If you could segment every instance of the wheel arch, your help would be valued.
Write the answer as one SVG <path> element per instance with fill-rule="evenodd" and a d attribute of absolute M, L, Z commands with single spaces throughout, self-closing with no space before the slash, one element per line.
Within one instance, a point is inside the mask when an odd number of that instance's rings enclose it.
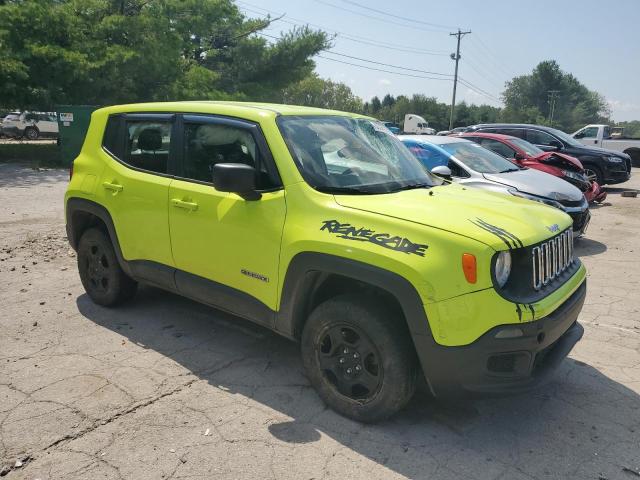
<path fill-rule="evenodd" d="M 118 262 L 127 275 L 132 275 L 129 264 L 124 260 L 113 221 L 110 214 L 106 208 L 99 204 L 90 200 L 79 198 L 68 198 L 66 206 L 66 229 L 69 242 L 73 249 L 77 250 L 79 241 L 83 232 L 92 227 L 97 227 L 103 229 L 110 239 L 115 251 Z"/>
<path fill-rule="evenodd" d="M 637 147 L 633 146 L 635 147 L 630 147 L 624 150 L 623 152 L 631 157 L 631 162 L 632 166 L 636 167 L 640 167 L 640 147 Z"/>
<path fill-rule="evenodd" d="M 428 321 L 420 295 L 415 288 L 407 279 L 393 272 L 368 264 L 342 257 L 314 252 L 304 252 L 296 255 L 289 264 L 282 287 L 280 307 L 276 317 L 276 330 L 289 337 L 299 339 L 303 328 L 309 314 L 318 304 L 338 294 L 358 292 L 381 295 L 398 308 L 406 321 L 409 331 L 413 334 L 432 336 Z"/>

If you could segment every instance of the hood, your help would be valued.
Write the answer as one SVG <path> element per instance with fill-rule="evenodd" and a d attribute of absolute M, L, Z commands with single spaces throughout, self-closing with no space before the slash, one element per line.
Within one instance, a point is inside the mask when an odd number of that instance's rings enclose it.
<path fill-rule="evenodd" d="M 558 201 L 579 201 L 583 198 L 583 194 L 579 189 L 562 179 L 541 171 L 533 169 L 523 169 L 516 171 L 492 174 L 483 174 L 484 178 L 491 181 L 515 188 L 523 193 L 527 193 L 552 199 Z"/>
<path fill-rule="evenodd" d="M 618 157 L 622 157 L 626 155 L 622 153 L 617 151 L 616 151 L 593 146 L 585 146 L 577 147 L 571 146 L 565 149 L 566 152 L 571 153 L 575 152 L 576 154 L 583 155 L 592 155 L 597 156 L 606 155 Z"/>
<path fill-rule="evenodd" d="M 539 203 L 500 193 L 496 193 L 455 184 L 451 184 L 424 189 L 417 189 L 377 195 L 336 195 L 335 200 L 341 206 L 391 217 L 447 231 L 477 240 L 499 250 L 505 250 L 506 239 L 517 246 L 537 243 L 570 226 L 571 218 L 559 210 Z"/>
<path fill-rule="evenodd" d="M 531 159 L 537 161 L 560 167 L 569 168 L 569 169 L 582 172 L 584 170 L 583 166 L 579 160 L 569 155 L 557 152 L 543 152 L 535 156 L 531 157 Z"/>

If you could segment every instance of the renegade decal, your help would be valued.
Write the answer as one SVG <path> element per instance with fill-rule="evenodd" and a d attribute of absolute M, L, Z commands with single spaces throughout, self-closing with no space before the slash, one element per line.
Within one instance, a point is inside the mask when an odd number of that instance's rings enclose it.
<path fill-rule="evenodd" d="M 325 230 L 331 233 L 337 234 L 338 238 L 350 240 L 370 242 L 385 248 L 396 251 L 414 255 L 424 256 L 429 245 L 413 243 L 409 239 L 398 236 L 393 236 L 387 233 L 377 233 L 372 230 L 364 228 L 357 228 L 348 223 L 341 223 L 336 220 L 328 220 L 322 222 L 321 232 Z"/>
<path fill-rule="evenodd" d="M 523 247 L 523 244 L 521 240 L 513 234 L 501 228 L 494 225 L 490 224 L 479 218 L 476 218 L 477 221 L 469 220 L 474 224 L 495 235 L 499 238 L 505 242 L 509 249 Z"/>

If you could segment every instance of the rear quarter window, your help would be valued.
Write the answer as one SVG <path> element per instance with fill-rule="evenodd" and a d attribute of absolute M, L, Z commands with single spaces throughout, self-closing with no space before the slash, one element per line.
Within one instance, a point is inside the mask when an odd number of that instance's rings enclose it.
<path fill-rule="evenodd" d="M 102 143 L 103 148 L 105 149 L 114 156 L 121 159 L 122 157 L 122 150 L 119 132 L 120 131 L 121 117 L 113 115 L 109 117 L 104 131 Z"/>

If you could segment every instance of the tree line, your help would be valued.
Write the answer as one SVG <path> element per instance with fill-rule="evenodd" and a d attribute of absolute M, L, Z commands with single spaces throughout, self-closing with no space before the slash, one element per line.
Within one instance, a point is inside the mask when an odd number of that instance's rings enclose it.
<path fill-rule="evenodd" d="M 435 130 L 448 127 L 449 105 L 425 94 L 376 97 L 364 102 L 345 84 L 321 78 L 315 72 L 314 55 L 332 47 L 332 38 L 325 32 L 307 27 L 296 27 L 275 37 L 263 31 L 273 23 L 271 18 L 246 18 L 232 0 L 0 0 L 0 105 L 9 108 L 49 110 L 60 104 L 103 105 L 134 102 L 180 100 L 244 100 L 299 104 L 368 114 L 381 119 L 401 123 L 408 112 L 423 116 Z M 554 60 L 539 63 L 530 74 L 518 76 L 507 82 L 501 95 L 505 107 L 458 103 L 454 119 L 454 126 L 500 121 L 550 124 L 570 132 L 585 124 L 609 121 L 609 111 L 603 96 L 590 90 L 571 74 L 563 71 Z"/>

